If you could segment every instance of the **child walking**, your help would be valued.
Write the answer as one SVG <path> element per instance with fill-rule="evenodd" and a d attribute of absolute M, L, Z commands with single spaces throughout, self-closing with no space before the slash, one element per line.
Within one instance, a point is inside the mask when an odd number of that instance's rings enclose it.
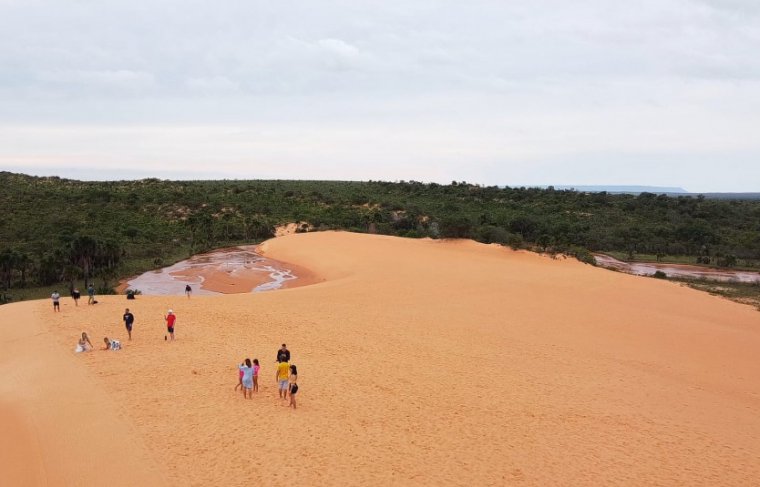
<path fill-rule="evenodd" d="M 246 358 L 243 365 L 242 363 L 239 368 L 243 374 L 242 381 L 241 379 L 243 390 L 244 398 L 252 399 L 253 377 L 253 370 L 250 358 Z"/>
<path fill-rule="evenodd" d="M 242 382 L 244 374 L 244 373 L 241 367 L 239 370 L 239 381 L 237 385 L 235 387 L 235 392 L 239 387 L 243 392 L 243 382 Z M 242 366 L 243 364 L 244 363 L 239 364 Z"/>
<path fill-rule="evenodd" d="M 290 401 L 289 406 L 296 409 L 296 395 L 298 391 L 297 378 L 297 367 L 294 365 L 290 365 L 289 389 Z"/>
<path fill-rule="evenodd" d="M 254 392 L 258 392 L 259 388 L 258 383 L 258 379 L 259 371 L 260 367 L 258 359 L 254 359 L 253 362 L 253 390 Z"/>

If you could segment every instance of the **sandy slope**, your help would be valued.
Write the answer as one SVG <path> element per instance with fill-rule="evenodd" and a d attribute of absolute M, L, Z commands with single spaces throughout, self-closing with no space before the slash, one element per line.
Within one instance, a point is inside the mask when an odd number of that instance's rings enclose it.
<path fill-rule="evenodd" d="M 54 316 L 47 302 L 0 306 L 0 475 L 34 484 L 66 485 L 74 472 L 86 471 L 80 485 L 100 485 L 98 468 L 117 473 L 119 481 L 136 486 L 166 481 L 169 485 L 228 485 L 292 483 L 308 485 L 752 485 L 760 475 L 760 314 L 754 309 L 666 282 L 615 273 L 577 263 L 467 242 L 420 241 L 343 233 L 294 234 L 265 243 L 266 256 L 307 267 L 326 281 L 316 285 L 262 294 L 203 297 L 141 297 L 133 303 L 114 296 L 91 308 L 64 301 L 63 312 Z M 119 316 L 128 303 L 137 316 L 135 339 L 121 352 L 70 353 L 79 331 L 125 338 Z M 276 397 L 273 374 L 275 350 L 286 341 L 300 370 L 299 410 L 289 410 Z M 245 356 L 262 360 L 261 393 L 247 403 L 232 390 L 237 380 L 236 364 Z M 178 313 L 177 343 L 165 343 L 161 314 L 170 305 Z"/>

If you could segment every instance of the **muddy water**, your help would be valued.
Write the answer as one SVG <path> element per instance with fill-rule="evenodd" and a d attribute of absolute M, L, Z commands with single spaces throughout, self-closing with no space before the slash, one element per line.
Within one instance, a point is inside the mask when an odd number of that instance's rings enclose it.
<path fill-rule="evenodd" d="M 637 275 L 652 275 L 658 270 L 663 272 L 669 277 L 695 279 L 702 279 L 725 282 L 733 281 L 751 283 L 756 282 L 760 282 L 760 273 L 756 272 L 742 271 L 736 271 L 725 269 L 713 269 L 694 265 L 676 264 L 646 263 L 630 263 L 618 260 L 610 256 L 602 254 L 594 254 L 597 264 L 602 267 L 610 268 L 624 272 Z"/>
<path fill-rule="evenodd" d="M 145 273 L 127 281 L 127 289 L 136 289 L 146 295 L 184 295 L 185 286 L 189 284 L 194 295 L 212 295 L 216 294 L 260 292 L 281 288 L 286 282 L 297 279 L 296 275 L 282 264 L 259 255 L 255 250 L 255 246 L 242 246 L 234 248 L 220 249 L 204 254 L 197 255 L 168 267 Z"/>

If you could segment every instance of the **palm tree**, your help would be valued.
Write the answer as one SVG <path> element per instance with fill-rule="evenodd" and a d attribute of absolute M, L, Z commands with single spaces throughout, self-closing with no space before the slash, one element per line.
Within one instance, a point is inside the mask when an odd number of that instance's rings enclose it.
<path fill-rule="evenodd" d="M 70 262 L 75 265 L 79 266 L 83 272 L 86 285 L 92 273 L 95 259 L 98 254 L 99 247 L 97 239 L 87 236 L 78 236 L 71 242 L 70 249 Z"/>

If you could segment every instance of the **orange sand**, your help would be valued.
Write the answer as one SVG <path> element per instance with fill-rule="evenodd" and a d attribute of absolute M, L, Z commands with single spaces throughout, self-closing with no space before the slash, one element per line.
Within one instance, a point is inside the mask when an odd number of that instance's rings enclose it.
<path fill-rule="evenodd" d="M 123 296 L 104 297 L 96 307 L 78 306 L 64 298 L 60 314 L 53 314 L 49 301 L 0 306 L 0 485 L 475 485 L 754 485 L 760 477 L 760 315 L 755 309 L 667 282 L 607 271 L 578 263 L 464 241 L 445 242 L 332 232 L 288 235 L 263 244 L 266 256 L 307 267 L 325 283 L 268 293 L 199 297 L 142 297 L 128 303 Z M 286 341 L 299 368 L 299 408 L 294 412 L 277 399 L 273 375 L 275 352 Z M 86 329 L 99 347 L 103 334 L 126 339 L 120 317 L 127 304 L 136 315 L 135 337 L 121 352 L 72 353 L 78 333 Z M 262 364 L 260 393 L 249 402 L 233 391 L 241 358 L 258 357 Z M 178 315 L 176 343 L 165 342 L 162 314 L 170 306 Z"/>

